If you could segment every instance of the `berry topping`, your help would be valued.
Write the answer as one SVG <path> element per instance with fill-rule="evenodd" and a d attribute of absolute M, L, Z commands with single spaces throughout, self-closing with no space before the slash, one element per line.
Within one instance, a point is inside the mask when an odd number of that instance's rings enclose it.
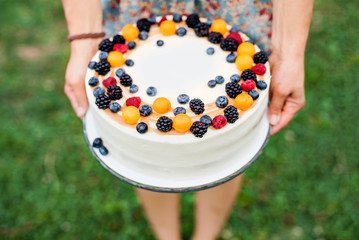
<path fill-rule="evenodd" d="M 207 125 L 208 126 L 210 126 L 212 123 L 212 118 L 211 117 L 207 115 L 203 115 L 200 119 L 200 123 L 201 122 Z"/>
<path fill-rule="evenodd" d="M 163 16 L 158 23 L 159 26 L 165 21 L 168 19 L 164 16 Z"/>
<path fill-rule="evenodd" d="M 95 77 L 91 77 L 88 82 L 89 85 L 93 87 L 98 85 L 99 81 L 97 77 L 93 76 Z"/>
<path fill-rule="evenodd" d="M 129 88 L 129 90 L 131 93 L 135 93 L 138 92 L 139 88 L 136 84 L 132 84 Z"/>
<path fill-rule="evenodd" d="M 256 74 L 259 75 L 264 75 L 266 71 L 266 68 L 264 64 L 260 63 L 257 64 L 250 69 Z"/>
<path fill-rule="evenodd" d="M 227 54 L 226 61 L 230 63 L 234 63 L 237 57 L 237 55 L 236 54 L 232 52 L 232 54 L 231 52 L 228 56 Z"/>
<path fill-rule="evenodd" d="M 99 75 L 106 75 L 111 69 L 111 65 L 106 61 L 101 61 L 97 63 L 95 67 L 95 71 L 98 72 Z"/>
<path fill-rule="evenodd" d="M 253 58 L 248 55 L 238 55 L 235 62 L 236 66 L 238 70 L 243 71 L 252 67 L 253 63 Z"/>
<path fill-rule="evenodd" d="M 216 80 L 209 80 L 207 84 L 210 88 L 214 88 L 215 87 L 217 83 Z"/>
<path fill-rule="evenodd" d="M 122 117 L 125 122 L 132 125 L 137 123 L 140 117 L 139 109 L 133 106 L 129 106 L 125 108 L 122 113 Z"/>
<path fill-rule="evenodd" d="M 230 82 L 226 84 L 225 89 L 227 94 L 230 98 L 234 98 L 239 94 L 242 92 L 242 88 L 241 87 L 238 83 L 234 82 Z"/>
<path fill-rule="evenodd" d="M 116 102 L 112 102 L 111 104 L 110 102 L 109 108 L 111 112 L 116 113 L 120 111 L 121 107 L 121 106 L 120 104 Z"/>
<path fill-rule="evenodd" d="M 223 84 L 225 80 L 223 76 L 216 76 L 215 79 L 216 83 L 219 84 Z"/>
<path fill-rule="evenodd" d="M 261 51 L 257 53 L 256 53 L 253 58 L 254 59 L 254 63 L 258 64 L 259 63 L 265 64 L 268 60 L 268 58 L 265 52 Z"/>
<path fill-rule="evenodd" d="M 99 59 L 102 60 L 107 60 L 108 56 L 108 52 L 102 51 L 101 51 L 99 55 Z"/>
<path fill-rule="evenodd" d="M 205 124 L 199 121 L 195 121 L 197 122 L 194 122 L 190 128 L 190 130 L 195 136 L 196 137 L 202 138 L 207 131 L 208 129 L 208 125 Z"/>
<path fill-rule="evenodd" d="M 221 115 L 219 115 L 215 117 L 212 121 L 212 126 L 217 129 L 221 129 L 222 128 L 227 124 L 227 120 L 225 116 Z"/>
<path fill-rule="evenodd" d="M 186 22 L 186 23 L 189 28 L 193 28 L 199 23 L 200 23 L 199 15 L 196 13 L 192 13 L 194 14 L 191 14 L 187 17 Z"/>
<path fill-rule="evenodd" d="M 240 93 L 235 99 L 235 101 L 234 106 L 238 109 L 244 111 L 248 109 L 252 106 L 253 102 L 253 98 L 247 93 Z"/>
<path fill-rule="evenodd" d="M 108 155 L 108 151 L 106 147 L 104 146 L 100 146 L 99 149 L 100 154 L 104 156 Z"/>
<path fill-rule="evenodd" d="M 182 94 L 177 97 L 177 101 L 181 104 L 185 104 L 189 102 L 190 99 L 188 95 L 186 94 Z"/>
<path fill-rule="evenodd" d="M 125 62 L 126 65 L 130 67 L 132 67 L 134 65 L 134 61 L 131 59 L 127 59 Z"/>
<path fill-rule="evenodd" d="M 155 87 L 151 86 L 149 87 L 148 87 L 146 91 L 147 95 L 151 96 L 155 96 L 157 93 L 157 89 Z"/>
<path fill-rule="evenodd" d="M 204 108 L 204 103 L 199 99 L 192 99 L 189 104 L 190 108 L 194 113 L 198 115 L 198 114 L 202 114 L 203 113 L 205 109 Z"/>
<path fill-rule="evenodd" d="M 258 91 L 254 89 L 250 90 L 248 93 L 253 99 L 254 100 L 258 99 L 259 95 Z"/>
<path fill-rule="evenodd" d="M 238 120 L 239 116 L 238 111 L 234 106 L 230 105 L 224 109 L 224 115 L 226 118 L 228 122 L 229 123 L 233 123 Z"/>
<path fill-rule="evenodd" d="M 225 51 L 232 51 L 232 52 L 237 50 L 238 46 L 238 44 L 236 40 L 230 38 L 228 39 L 223 39 L 220 44 L 221 49 Z"/>
<path fill-rule="evenodd" d="M 165 36 L 170 36 L 175 34 L 176 32 L 176 26 L 174 22 L 169 20 L 166 20 L 162 22 L 160 26 L 160 32 Z"/>
<path fill-rule="evenodd" d="M 116 76 L 120 78 L 125 72 L 125 70 L 121 68 L 120 68 L 116 70 Z"/>
<path fill-rule="evenodd" d="M 231 81 L 233 82 L 237 82 L 238 83 L 241 79 L 240 75 L 236 74 L 233 74 L 230 78 Z"/>
<path fill-rule="evenodd" d="M 106 109 L 108 108 L 110 103 L 110 99 L 105 95 L 101 95 L 97 97 L 96 98 L 95 104 L 98 106 L 99 109 Z"/>
<path fill-rule="evenodd" d="M 225 21 L 221 19 L 218 19 L 214 21 L 211 26 L 211 31 L 214 32 L 218 32 L 222 34 L 223 35 L 228 31 L 227 29 L 227 25 Z"/>
<path fill-rule="evenodd" d="M 173 17 L 173 21 L 177 23 L 181 22 L 182 20 L 182 15 L 178 14 L 174 14 Z"/>
<path fill-rule="evenodd" d="M 142 122 L 141 121 L 138 125 L 137 123 L 136 129 L 138 133 L 143 134 L 147 132 L 148 130 L 148 125 L 146 123 Z"/>
<path fill-rule="evenodd" d="M 266 82 L 262 81 L 258 81 L 256 85 L 258 89 L 263 90 L 267 88 L 267 86 Z"/>
<path fill-rule="evenodd" d="M 157 23 L 156 18 L 157 17 L 152 17 L 148 18 L 148 20 L 151 24 L 152 25 Z"/>
<path fill-rule="evenodd" d="M 152 113 L 152 109 L 151 106 L 147 105 L 142 105 L 139 109 L 141 116 L 147 117 L 148 116 Z"/>
<path fill-rule="evenodd" d="M 146 40 L 148 37 L 148 32 L 144 31 L 141 31 L 139 34 L 139 39 L 144 40 Z"/>
<path fill-rule="evenodd" d="M 125 44 L 125 40 L 126 41 L 122 35 L 117 34 L 117 36 L 116 34 L 113 38 L 113 42 L 115 45 L 118 44 Z"/>
<path fill-rule="evenodd" d="M 217 98 L 216 101 L 216 106 L 220 108 L 225 108 L 228 104 L 228 98 L 224 96 L 221 96 Z"/>
<path fill-rule="evenodd" d="M 240 44 L 243 42 L 243 41 L 239 33 L 237 32 L 231 32 L 227 37 L 227 38 L 231 38 L 237 41 L 239 45 Z"/>
<path fill-rule="evenodd" d="M 214 20 L 208 19 L 206 22 L 207 25 L 210 26 L 213 24 Z"/>
<path fill-rule="evenodd" d="M 111 67 L 120 67 L 125 63 L 125 59 L 122 53 L 115 51 L 111 51 L 108 56 L 107 61 L 110 63 Z"/>
<path fill-rule="evenodd" d="M 156 99 L 155 100 L 153 103 L 153 109 L 157 112 L 161 114 L 164 114 L 170 111 L 171 109 L 171 105 L 170 101 L 166 98 L 162 97 L 160 97 Z"/>
<path fill-rule="evenodd" d="M 120 86 L 114 85 L 112 85 L 108 87 L 107 92 L 108 97 L 112 100 L 118 100 L 122 98 L 122 90 Z"/>
<path fill-rule="evenodd" d="M 90 63 L 89 61 L 88 68 L 91 69 L 95 69 L 97 63 L 95 61 L 91 61 Z"/>
<path fill-rule="evenodd" d="M 132 80 L 131 76 L 125 73 L 120 77 L 120 84 L 122 84 L 124 86 L 131 86 L 132 84 Z"/>
<path fill-rule="evenodd" d="M 115 78 L 114 77 L 110 77 L 106 79 L 103 81 L 103 84 L 106 89 L 107 88 L 111 86 L 112 85 L 116 85 L 117 82 Z"/>
<path fill-rule="evenodd" d="M 158 40 L 157 42 L 157 46 L 163 46 L 164 45 L 164 41 L 162 40 Z"/>
<path fill-rule="evenodd" d="M 181 27 L 177 29 L 176 34 L 181 37 L 186 35 L 187 31 L 184 27 Z"/>
<path fill-rule="evenodd" d="M 136 26 L 137 24 L 137 28 L 140 30 L 138 31 L 142 31 L 149 32 L 150 30 L 150 28 L 152 24 L 145 18 L 140 19 L 138 20 Z"/>
<path fill-rule="evenodd" d="M 174 114 L 175 116 L 179 114 L 185 114 L 186 113 L 186 109 L 182 107 L 176 107 L 174 110 Z"/>
<path fill-rule="evenodd" d="M 214 48 L 211 47 L 207 49 L 206 52 L 208 55 L 213 55 L 215 52 Z"/>
<path fill-rule="evenodd" d="M 132 98 L 128 98 L 126 101 L 126 105 L 129 106 L 133 106 L 137 108 L 139 108 L 141 102 L 141 98 L 139 97 L 130 97 Z"/>
<path fill-rule="evenodd" d="M 248 92 L 255 88 L 256 84 L 255 81 L 251 80 L 247 80 L 243 82 L 242 81 L 241 87 L 244 91 Z"/>
<path fill-rule="evenodd" d="M 156 125 L 157 129 L 162 132 L 167 132 L 171 130 L 172 128 L 173 123 L 172 119 L 169 118 L 165 116 L 162 116 L 157 120 Z"/>
<path fill-rule="evenodd" d="M 249 39 L 249 40 L 244 41 L 250 43 L 254 45 L 255 44 L 254 41 Z"/>
<path fill-rule="evenodd" d="M 257 81 L 257 77 L 255 73 L 251 70 L 249 69 L 244 70 L 241 74 L 241 79 L 245 80 L 243 81 L 251 79 L 252 80 Z"/>
<path fill-rule="evenodd" d="M 178 132 L 188 132 L 186 131 L 190 130 L 192 124 L 192 120 L 191 119 L 188 115 L 182 113 L 177 115 L 176 115 L 174 119 L 173 120 L 173 128 Z"/>
<path fill-rule="evenodd" d="M 131 41 L 126 45 L 128 46 L 130 50 L 134 49 L 136 46 L 136 42 L 132 41 Z"/>
<path fill-rule="evenodd" d="M 217 44 L 221 43 L 222 39 L 223 39 L 223 35 L 221 33 L 217 32 L 211 32 L 208 37 L 208 40 L 212 43 Z"/>
<path fill-rule="evenodd" d="M 93 92 L 93 94 L 96 98 L 100 96 L 100 95 L 104 95 L 105 93 L 105 89 L 102 87 L 96 87 Z"/>
<path fill-rule="evenodd" d="M 240 55 L 247 55 L 251 57 L 252 59 L 255 53 L 255 49 L 254 45 L 248 42 L 244 42 L 240 44 L 237 50 L 237 54 Z"/>
<path fill-rule="evenodd" d="M 95 138 L 92 145 L 94 148 L 98 148 L 102 146 L 103 146 L 103 142 L 101 138 Z"/>
<path fill-rule="evenodd" d="M 230 33 L 235 32 L 239 32 L 240 31 L 238 27 L 234 26 L 232 26 L 231 30 L 230 28 Z"/>
<path fill-rule="evenodd" d="M 115 44 L 113 48 L 114 51 L 121 52 L 122 54 L 126 53 L 129 49 L 129 47 L 125 44 Z"/>
<path fill-rule="evenodd" d="M 205 23 L 199 23 L 195 25 L 194 30 L 195 32 L 198 37 L 207 37 L 209 34 L 209 26 Z"/>
<path fill-rule="evenodd" d="M 97 48 L 101 51 L 109 52 L 112 51 L 114 43 L 108 39 L 103 39 L 99 45 L 99 48 Z"/>
<path fill-rule="evenodd" d="M 128 24 L 122 28 L 122 34 L 126 41 L 130 42 L 135 40 L 139 35 L 139 31 L 140 32 L 138 28 L 130 24 Z"/>

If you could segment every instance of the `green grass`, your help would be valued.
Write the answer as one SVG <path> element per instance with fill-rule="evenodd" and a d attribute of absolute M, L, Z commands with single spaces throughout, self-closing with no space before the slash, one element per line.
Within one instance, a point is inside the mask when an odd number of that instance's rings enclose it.
<path fill-rule="evenodd" d="M 131 186 L 121 182 L 107 172 L 94 160 L 84 141 L 81 121 L 76 118 L 67 99 L 63 93 L 64 73 L 69 53 L 69 46 L 65 40 L 67 32 L 60 1 L 28 0 L 10 1 L 1 0 L 0 63 L 0 147 L 0 239 L 154 239 Z M 359 115 L 357 98 L 359 69 L 358 13 L 359 2 L 355 0 L 342 1 L 326 0 L 317 0 L 306 56 L 306 84 L 307 104 L 287 128 L 272 138 L 260 159 L 247 172 L 244 187 L 228 223 L 222 234 L 222 239 L 254 239 L 262 240 L 301 239 L 351 240 L 359 238 L 359 157 L 357 151 L 358 123 Z M 182 215 L 184 237 L 189 240 L 193 226 L 193 194 L 185 194 Z"/>

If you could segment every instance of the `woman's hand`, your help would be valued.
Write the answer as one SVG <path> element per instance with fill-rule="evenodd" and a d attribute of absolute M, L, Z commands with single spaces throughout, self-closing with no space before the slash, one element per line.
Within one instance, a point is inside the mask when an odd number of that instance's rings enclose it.
<path fill-rule="evenodd" d="M 270 90 L 270 99 L 271 99 L 268 116 L 270 124 L 273 125 L 271 134 L 273 135 L 286 126 L 298 111 L 304 107 L 305 103 L 304 76 L 304 56 L 288 56 L 284 57 L 277 53 L 273 52 L 269 59 L 272 75 Z"/>

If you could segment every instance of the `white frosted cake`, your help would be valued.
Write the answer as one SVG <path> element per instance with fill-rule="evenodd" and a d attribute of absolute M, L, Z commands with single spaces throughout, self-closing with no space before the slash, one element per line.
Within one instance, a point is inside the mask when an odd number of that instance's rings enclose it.
<path fill-rule="evenodd" d="M 247 36 L 232 29 L 221 20 L 211 22 L 200 19 L 198 24 L 197 15 L 193 14 L 188 17 L 177 15 L 167 16 L 167 20 L 157 18 L 157 23 L 152 19 L 143 19 L 138 22 L 136 27 L 127 26 L 113 39 L 104 40 L 100 45 L 98 53 L 93 58 L 86 75 L 86 92 L 98 135 L 111 156 L 127 166 L 136 166 L 144 171 L 164 171 L 177 178 L 185 180 L 187 175 L 195 175 L 197 171 L 215 172 L 218 166 L 232 164 L 235 158 L 239 159 L 252 146 L 261 146 L 264 142 L 257 142 L 262 130 L 259 123 L 265 118 L 268 102 L 268 91 L 270 80 L 270 73 L 267 58 L 259 48 L 251 43 Z"/>

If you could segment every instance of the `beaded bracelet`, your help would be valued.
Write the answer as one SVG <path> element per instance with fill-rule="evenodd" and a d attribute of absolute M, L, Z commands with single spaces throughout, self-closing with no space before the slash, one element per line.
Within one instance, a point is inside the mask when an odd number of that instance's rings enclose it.
<path fill-rule="evenodd" d="M 67 38 L 68 41 L 70 42 L 74 40 L 82 39 L 95 38 L 103 38 L 105 36 L 105 32 L 101 32 L 99 33 L 89 33 L 73 35 L 69 35 Z"/>

